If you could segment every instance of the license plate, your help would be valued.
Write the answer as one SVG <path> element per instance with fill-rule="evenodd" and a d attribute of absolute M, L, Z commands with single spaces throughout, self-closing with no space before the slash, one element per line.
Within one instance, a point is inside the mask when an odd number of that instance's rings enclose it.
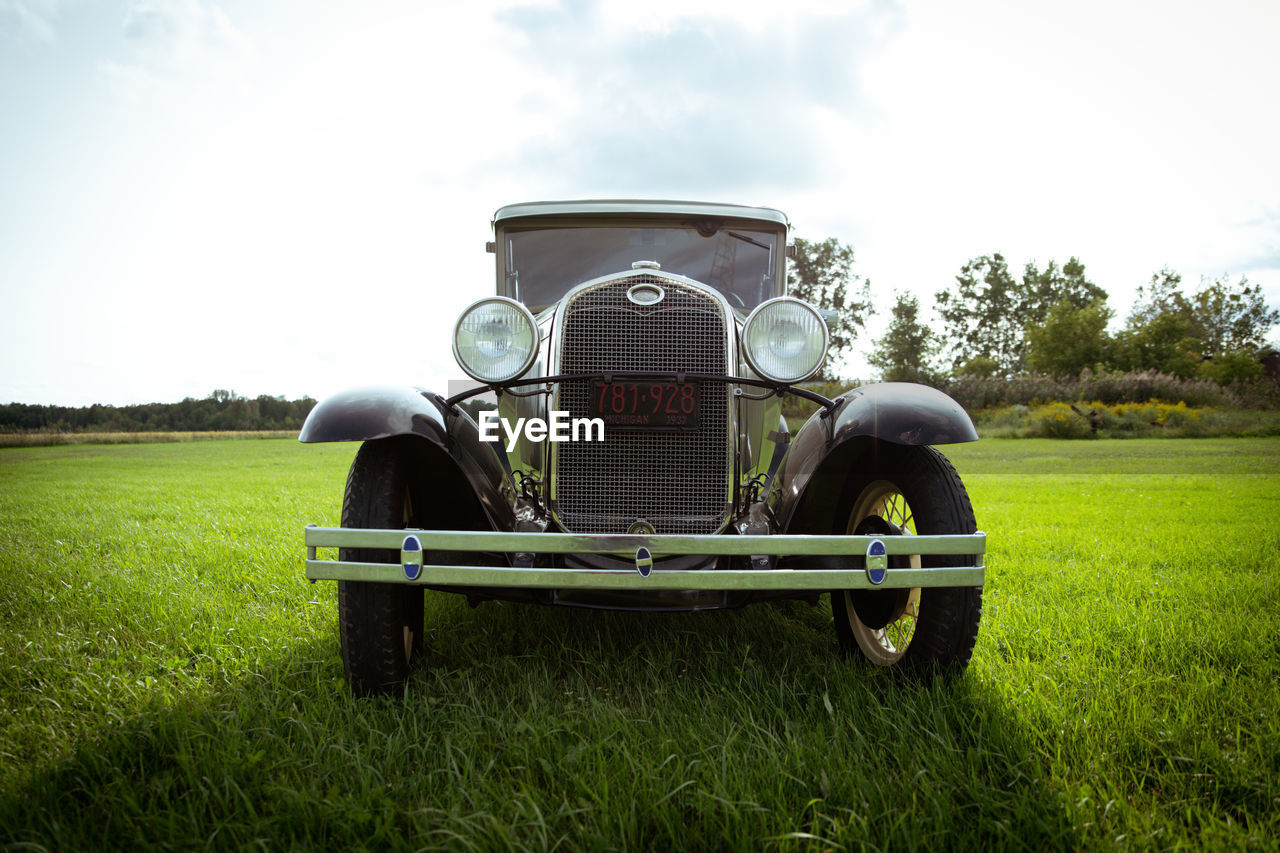
<path fill-rule="evenodd" d="M 592 383 L 590 398 L 590 415 L 602 419 L 607 428 L 646 430 L 690 430 L 700 426 L 700 386 L 696 383 L 656 382 L 607 382 L 597 381 Z"/>

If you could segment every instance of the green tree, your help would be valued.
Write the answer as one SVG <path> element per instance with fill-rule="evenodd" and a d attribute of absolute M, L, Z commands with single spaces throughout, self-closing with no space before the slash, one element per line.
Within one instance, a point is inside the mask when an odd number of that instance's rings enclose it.
<path fill-rule="evenodd" d="M 81 408 L 11 404 L 0 408 L 0 431 L 30 430 L 119 431 L 137 432 L 166 430 L 195 431 L 222 429 L 298 429 L 317 402 L 308 396 L 289 402 L 283 397 L 261 396 L 254 401 L 239 397 L 232 392 L 220 389 L 201 401 L 189 397 L 178 403 L 155 403 L 117 407 L 99 404 Z"/>
<path fill-rule="evenodd" d="M 1070 301 L 1064 300 L 1051 307 L 1042 322 L 1029 324 L 1026 330 L 1027 352 L 1026 363 L 1029 371 L 1056 376 L 1077 376 L 1086 368 L 1093 368 L 1107 363 L 1111 358 L 1113 343 L 1105 329 L 1113 313 L 1101 298 L 1079 308 Z"/>
<path fill-rule="evenodd" d="M 975 356 L 968 359 L 954 369 L 955 376 L 989 379 L 998 375 L 999 367 L 993 360 L 984 356 Z"/>
<path fill-rule="evenodd" d="M 884 380 L 915 382 L 932 385 L 939 385 L 940 378 L 936 360 L 942 344 L 937 334 L 919 320 L 920 308 L 918 298 L 908 293 L 896 292 L 891 321 L 884 335 L 876 340 L 874 350 L 868 354 L 868 362 L 880 370 Z"/>
<path fill-rule="evenodd" d="M 956 277 L 954 289 L 939 291 L 936 295 L 937 310 L 944 323 L 954 365 L 958 366 L 976 357 L 988 359 L 995 363 L 1000 375 L 1011 375 L 1021 370 L 1024 321 L 1021 316 L 1024 300 L 1021 285 L 1009 272 L 1007 262 L 999 252 L 969 260 Z"/>
<path fill-rule="evenodd" d="M 1064 302 L 1076 309 L 1083 309 L 1095 303 L 1107 301 L 1107 292 L 1087 279 L 1084 264 L 1074 255 L 1060 269 L 1055 260 L 1050 260 L 1045 270 L 1041 272 L 1034 261 L 1027 263 L 1024 268 L 1022 285 L 1023 297 L 1022 313 L 1027 323 L 1041 323 L 1054 307 Z"/>
<path fill-rule="evenodd" d="M 874 312 L 870 295 L 870 282 L 853 271 L 854 252 L 852 247 L 832 237 L 819 243 L 801 239 L 795 239 L 795 255 L 788 268 L 788 293 L 817 307 L 835 312 L 840 317 L 838 322 L 830 324 L 830 343 L 828 357 L 818 378 L 825 381 L 834 380 L 837 367 L 852 351 L 857 332 L 865 328 L 866 319 Z"/>
<path fill-rule="evenodd" d="M 1185 378 L 1195 375 L 1201 356 L 1202 342 L 1198 336 L 1194 321 L 1181 313 L 1167 312 L 1155 314 L 1149 321 L 1136 325 L 1131 324 L 1116 337 L 1115 364 L 1122 370 L 1153 370 Z"/>
<path fill-rule="evenodd" d="M 1117 340 L 1118 364 L 1127 369 L 1152 369 L 1185 377 L 1200 374 L 1226 382 L 1258 373 L 1245 365 L 1247 361 L 1255 361 L 1271 330 L 1280 320 L 1280 313 L 1266 305 L 1260 285 L 1250 285 L 1245 275 L 1233 282 L 1229 276 L 1213 279 L 1202 278 L 1200 290 L 1189 298 L 1182 292 L 1180 275 L 1166 267 L 1153 275 L 1149 284 L 1140 288 L 1126 327 Z M 1218 364 L 1200 366 L 1211 358 Z"/>
<path fill-rule="evenodd" d="M 937 293 L 938 310 L 945 323 L 955 368 L 975 358 L 987 359 L 997 364 L 997 375 L 1010 376 L 1021 372 L 1026 364 L 1027 349 L 1026 330 L 1030 325 L 1042 323 L 1054 306 L 1065 302 L 1077 310 L 1107 299 L 1106 292 L 1087 278 L 1084 264 L 1074 255 L 1061 267 L 1052 259 L 1042 271 L 1034 261 L 1025 264 L 1021 281 L 1013 277 L 1003 256 L 999 252 L 970 260 L 956 278 L 955 288 Z"/>
<path fill-rule="evenodd" d="M 1260 285 L 1250 285 L 1245 275 L 1233 283 L 1228 275 L 1212 280 L 1201 278 L 1201 288 L 1193 297 L 1194 315 L 1199 323 L 1205 357 L 1240 351 L 1255 353 L 1265 345 L 1269 332 L 1280 320 L 1280 312 L 1269 308 L 1264 299 Z"/>
<path fill-rule="evenodd" d="M 1138 288 L 1134 306 L 1127 320 L 1127 328 L 1135 329 L 1162 314 L 1172 313 L 1190 319 L 1192 318 L 1192 305 L 1181 292 L 1181 275 L 1165 266 L 1158 272 L 1153 274 L 1149 283 Z"/>
<path fill-rule="evenodd" d="M 1197 369 L 1197 375 L 1204 379 L 1208 379 L 1223 385 L 1229 385 L 1237 381 L 1248 382 L 1262 378 L 1265 374 L 1264 367 L 1256 356 L 1245 350 L 1239 350 L 1201 361 Z"/>
<path fill-rule="evenodd" d="M 1124 370 L 1153 370 L 1186 378 L 1194 375 L 1201 357 L 1200 329 L 1191 301 L 1182 293 L 1182 276 L 1166 266 L 1152 275 L 1148 284 L 1139 287 L 1133 308 L 1128 317 L 1125 329 L 1116 336 L 1115 358 L 1117 367 Z"/>

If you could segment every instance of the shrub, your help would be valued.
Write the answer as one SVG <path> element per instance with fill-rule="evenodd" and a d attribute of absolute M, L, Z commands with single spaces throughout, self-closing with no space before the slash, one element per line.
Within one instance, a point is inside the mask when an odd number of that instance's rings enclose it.
<path fill-rule="evenodd" d="M 1058 438 L 1086 438 L 1095 435 L 1088 418 L 1065 403 L 1055 402 L 1035 407 L 1030 412 L 1030 429 L 1029 434 L 1037 437 Z"/>
<path fill-rule="evenodd" d="M 1107 405 L 1099 401 L 1069 404 L 1057 402 L 1028 407 L 1016 406 L 987 409 L 975 413 L 974 419 L 981 436 L 1010 438 L 1029 437 L 1080 438 L 1092 436 L 1116 438 L 1131 437 L 1267 436 L 1280 434 L 1280 412 L 1239 409 L 1193 408 L 1182 402 L 1172 403 L 1153 401 Z"/>
<path fill-rule="evenodd" d="M 958 376 L 976 379 L 987 379 L 996 378 L 999 371 L 999 366 L 993 359 L 983 356 L 976 356 L 969 359 L 957 368 L 956 372 Z"/>
<path fill-rule="evenodd" d="M 1194 407 L 1249 408 L 1274 408 L 1280 405 L 1280 387 L 1268 379 L 1238 380 L 1226 386 L 1207 379 L 1186 379 L 1153 371 L 1122 373 L 1084 371 L 1076 378 L 1056 378 L 1038 374 L 1030 374 L 1007 379 L 992 377 L 957 376 L 942 388 L 970 412 L 1010 405 L 1031 405 L 1039 402 L 1093 400 L 1109 405 L 1146 402 L 1150 400 L 1180 401 Z"/>

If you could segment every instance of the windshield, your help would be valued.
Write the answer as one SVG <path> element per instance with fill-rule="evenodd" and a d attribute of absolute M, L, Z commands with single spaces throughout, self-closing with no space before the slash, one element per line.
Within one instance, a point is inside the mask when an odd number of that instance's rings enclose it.
<path fill-rule="evenodd" d="M 724 294 L 732 306 L 748 311 L 775 294 L 772 273 L 780 236 L 776 231 L 720 225 L 704 220 L 681 226 L 645 227 L 612 226 L 562 227 L 505 231 L 508 293 L 536 311 L 556 302 L 572 287 L 600 276 L 630 271 L 636 261 L 657 261 L 662 271 L 678 274 L 708 285 Z"/>

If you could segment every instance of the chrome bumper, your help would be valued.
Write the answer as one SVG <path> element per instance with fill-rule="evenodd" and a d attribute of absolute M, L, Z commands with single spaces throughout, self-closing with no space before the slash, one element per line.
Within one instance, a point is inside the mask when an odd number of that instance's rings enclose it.
<path fill-rule="evenodd" d="M 471 587 L 600 590 L 811 590 L 976 586 L 984 584 L 986 534 L 897 536 L 719 535 L 608 535 L 326 528 L 307 526 L 305 534 L 307 579 L 404 583 L 438 587 Z M 652 567 L 655 560 L 680 555 L 720 555 L 731 556 L 776 555 L 817 558 L 857 558 L 857 568 L 791 568 L 747 570 L 673 570 Z M 612 569 L 511 567 L 515 554 L 528 563 L 533 554 L 591 554 L 615 556 L 634 563 L 634 568 Z M 320 548 L 384 549 L 399 554 L 398 562 L 374 563 L 319 559 Z M 956 559 L 974 555 L 976 564 L 921 568 L 889 568 L 889 558 L 904 555 L 949 555 Z M 496 564 L 483 566 L 425 564 L 423 551 L 483 552 Z"/>

